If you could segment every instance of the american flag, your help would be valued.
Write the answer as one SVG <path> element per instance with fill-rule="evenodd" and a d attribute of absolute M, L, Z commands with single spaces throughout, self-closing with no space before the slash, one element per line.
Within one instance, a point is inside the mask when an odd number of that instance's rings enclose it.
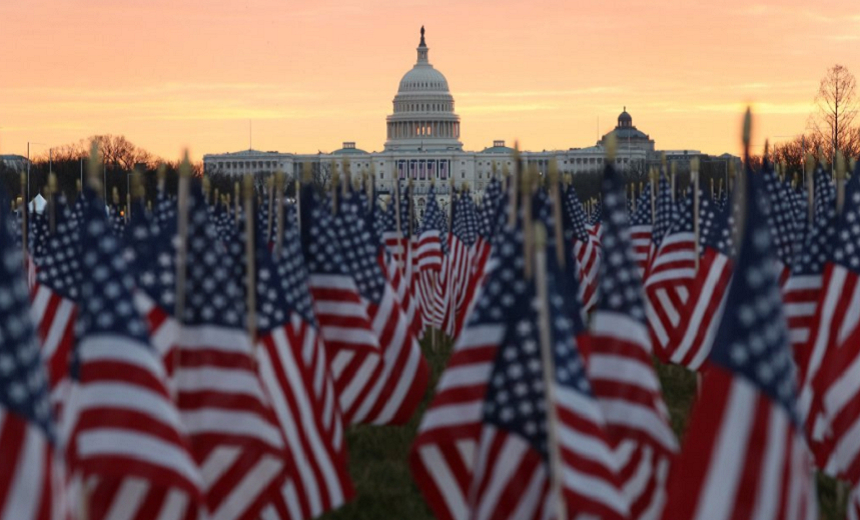
<path fill-rule="evenodd" d="M 478 221 L 477 208 L 468 193 L 462 193 L 452 200 L 454 207 L 450 239 L 448 261 L 442 272 L 443 305 L 436 306 L 444 313 L 440 321 L 444 330 L 452 337 L 457 337 L 465 316 L 467 306 L 477 286 L 477 280 L 473 280 L 472 272 L 475 261 L 475 251 L 478 240 Z"/>
<path fill-rule="evenodd" d="M 483 194 L 482 202 L 480 207 L 479 234 L 487 243 L 491 242 L 497 231 L 496 226 L 498 220 L 497 216 L 501 203 L 503 195 L 502 183 L 494 176 L 488 184 Z"/>
<path fill-rule="evenodd" d="M 607 165 L 603 183 L 603 239 L 604 257 L 600 281 L 601 298 L 592 316 L 590 350 L 588 358 L 588 374 L 594 395 L 600 407 L 614 452 L 621 466 L 622 491 L 630 506 L 630 519 L 659 519 L 666 500 L 666 486 L 671 463 L 678 450 L 677 440 L 669 424 L 669 414 L 662 397 L 660 382 L 652 364 L 652 350 L 646 322 L 644 298 L 632 238 L 625 211 L 622 178 L 611 165 Z"/>
<path fill-rule="evenodd" d="M 652 232 L 652 238 L 651 249 L 649 255 L 649 268 L 646 272 L 646 279 L 652 261 L 657 252 L 662 241 L 678 217 L 678 207 L 673 198 L 669 182 L 665 176 L 661 176 L 658 186 L 655 207 L 655 214 Z"/>
<path fill-rule="evenodd" d="M 417 272 L 418 258 L 415 252 L 417 245 L 414 238 L 416 227 L 414 213 L 410 219 L 410 208 L 412 208 L 412 195 L 409 186 L 402 190 L 398 181 L 395 187 L 397 194 L 393 202 L 389 207 L 390 217 L 386 221 L 388 225 L 383 234 L 383 238 L 392 256 L 392 260 L 400 272 L 398 277 L 388 275 L 396 291 L 402 308 L 405 312 L 414 334 L 420 338 L 423 334 L 423 319 L 421 307 L 421 297 L 419 293 Z M 399 229 L 396 225 L 399 212 Z M 389 273 L 392 267 L 387 267 Z"/>
<path fill-rule="evenodd" d="M 300 235 L 296 227 L 293 208 L 286 207 L 283 246 L 278 262 L 273 260 L 263 240 L 262 221 L 256 238 L 258 343 L 255 351 L 259 373 L 265 389 L 270 398 L 292 457 L 290 472 L 281 489 L 281 496 L 259 513 L 262 519 L 309 519 L 340 506 L 355 494 L 347 470 L 342 420 L 321 339 L 318 334 L 307 283 L 307 272 L 301 252 Z"/>
<path fill-rule="evenodd" d="M 855 375 L 860 362 L 860 285 L 857 280 L 860 275 L 860 177 L 856 173 L 848 182 L 844 207 L 837 224 L 836 235 L 832 253 L 826 264 L 823 277 L 823 289 L 818 302 L 809 345 L 810 353 L 806 373 L 800 381 L 799 409 L 806 422 L 807 434 L 819 467 L 846 478 L 856 485 L 860 482 L 860 450 L 856 442 L 860 416 L 860 386 Z"/>
<path fill-rule="evenodd" d="M 232 256 L 223 249 L 211 224 L 200 185 L 194 182 L 189 196 L 187 276 L 185 291 L 185 306 L 180 325 L 170 314 L 175 309 L 175 244 L 172 222 L 164 221 L 164 236 L 156 242 L 159 248 L 154 261 L 138 278 L 142 291 L 135 300 L 147 315 L 153 339 L 172 372 L 172 380 L 183 423 L 189 432 L 193 453 L 202 472 L 205 499 L 211 518 L 256 518 L 264 506 L 279 496 L 286 472 L 286 445 L 277 420 L 256 370 L 253 345 L 244 327 L 246 311 Z"/>
<path fill-rule="evenodd" d="M 149 342 L 146 326 L 134 307 L 132 297 L 133 278 L 124 262 L 119 238 L 114 236 L 99 199 L 91 191 L 80 229 L 82 278 L 80 288 L 80 304 L 76 327 L 77 342 L 72 359 L 72 388 L 64 410 L 63 427 L 70 470 L 84 490 L 81 494 L 92 519 L 110 518 L 121 510 L 124 514 L 177 519 L 197 514 L 201 499 L 201 477 L 178 412 L 168 392 L 166 372 L 161 360 Z"/>
<path fill-rule="evenodd" d="M 663 203 L 671 209 L 663 213 L 673 215 L 673 220 L 665 233 L 657 232 L 662 238 L 653 250 L 653 254 L 645 280 L 646 310 L 654 348 L 659 357 L 666 359 L 673 348 L 670 342 L 674 332 L 684 319 L 681 313 L 689 297 L 689 284 L 696 272 L 696 240 L 694 232 L 694 210 L 693 197 L 689 196 L 679 204 L 670 200 Z M 700 213 L 709 213 L 705 197 L 700 197 Z M 655 229 L 659 228 L 662 223 L 658 212 L 658 224 Z"/>
<path fill-rule="evenodd" d="M 780 282 L 781 287 L 789 277 L 794 256 L 794 247 L 802 238 L 802 229 L 799 222 L 795 218 L 792 208 L 792 198 L 789 187 L 779 181 L 771 163 L 765 161 L 761 172 L 770 204 L 770 209 L 767 214 L 769 226 L 773 235 L 775 251 L 781 268 Z"/>
<path fill-rule="evenodd" d="M 343 259 L 350 272 L 366 310 L 374 334 L 378 339 L 382 354 L 383 369 L 373 383 L 368 394 L 352 418 L 353 422 L 380 424 L 403 424 L 409 420 L 423 396 L 429 375 L 429 368 L 422 354 L 417 340 L 398 301 L 393 287 L 388 283 L 377 257 L 378 252 L 371 239 L 371 234 L 364 226 L 365 222 L 358 214 L 358 201 L 353 194 L 342 198 L 334 221 L 337 239 L 343 253 Z"/>
<path fill-rule="evenodd" d="M 69 388 L 69 359 L 75 341 L 74 326 L 77 313 L 77 304 L 81 271 L 80 266 L 80 250 L 76 229 L 70 229 L 68 207 L 60 203 L 55 208 L 55 232 L 48 237 L 41 269 L 37 272 L 36 281 L 31 290 L 31 311 L 41 343 L 41 356 L 47 370 L 52 406 L 58 417 Z"/>
<path fill-rule="evenodd" d="M 447 238 L 448 230 L 447 219 L 439 207 L 435 192 L 435 186 L 431 186 L 428 195 L 423 219 L 418 234 L 418 245 L 417 252 L 419 281 L 421 285 L 421 294 L 425 296 L 422 307 L 424 322 L 438 327 L 434 320 L 436 314 L 435 309 L 435 296 L 440 279 L 440 272 L 447 255 L 448 242 Z"/>
<path fill-rule="evenodd" d="M 669 499 L 664 518 L 698 518 L 712 520 L 747 518 L 814 519 L 818 516 L 815 482 L 796 407 L 796 383 L 778 282 L 778 271 L 762 199 L 765 190 L 759 176 L 748 174 L 743 232 L 739 255 L 727 298 L 724 314 L 711 352 L 709 368 L 703 379 L 700 396 L 693 409 L 682 452 L 672 471 Z"/>
<path fill-rule="evenodd" d="M 56 517 L 62 499 L 53 492 L 53 482 L 58 472 L 54 463 L 55 428 L 49 401 L 47 378 L 41 359 L 28 307 L 28 288 L 21 271 L 23 263 L 21 248 L 14 245 L 13 231 L 8 227 L 15 219 L 8 216 L 8 204 L 0 204 L 0 302 L 0 459 L 3 469 L 0 478 L 0 518 L 46 520 Z"/>
<path fill-rule="evenodd" d="M 795 361 L 799 369 L 800 381 L 805 381 L 811 355 L 810 334 L 823 284 L 823 274 L 826 262 L 831 257 L 833 245 L 836 239 L 836 201 L 835 190 L 823 168 L 819 165 L 815 172 L 815 212 L 814 221 L 807 229 L 802 248 L 794 260 L 791 274 L 782 289 L 789 329 L 789 339 L 793 350 Z"/>
<path fill-rule="evenodd" d="M 601 259 L 601 250 L 598 238 L 587 231 L 587 217 L 574 188 L 571 184 L 567 189 L 563 199 L 563 209 L 567 227 L 573 231 L 574 250 L 579 268 L 579 284 L 580 298 L 586 311 L 591 310 L 597 301 L 598 277 Z"/>
<path fill-rule="evenodd" d="M 609 443 L 601 412 L 591 390 L 583 360 L 577 349 L 572 321 L 557 283 L 559 274 L 552 258 L 547 269 L 547 302 L 536 299 L 536 285 L 522 279 L 522 271 L 512 262 L 503 262 L 499 267 L 503 277 L 526 285 L 524 294 L 513 300 L 504 298 L 497 304 L 505 318 L 505 330 L 490 371 L 485 399 L 482 404 L 480 433 L 471 481 L 469 504 L 472 518 L 551 518 L 562 498 L 555 494 L 551 481 L 555 476 L 569 517 L 628 518 L 628 505 L 621 492 L 617 461 Z M 542 359 L 537 310 L 543 306 L 549 315 L 549 337 L 552 360 Z M 544 363 L 549 363 L 552 369 L 550 382 L 544 379 Z M 548 444 L 553 435 L 556 439 L 558 452 Z M 550 407 L 557 418 L 557 423 L 549 422 Z M 560 467 L 553 476 L 553 462 Z"/>
<path fill-rule="evenodd" d="M 473 229 L 475 234 L 474 241 L 469 251 L 470 264 L 468 270 L 465 286 L 462 291 L 462 296 L 458 297 L 458 309 L 456 314 L 455 335 L 460 332 L 477 298 L 477 294 L 483 282 L 491 253 L 491 238 L 481 233 L 482 227 L 485 223 L 484 212 L 479 209 L 470 196 L 467 195 L 468 202 L 463 223 L 466 229 L 463 235 L 471 235 Z M 482 206 L 499 206 L 498 198 L 494 201 L 482 200 Z M 490 197 L 500 197 L 502 194 L 501 190 L 487 193 Z M 498 210 L 494 213 L 498 216 Z"/>
<path fill-rule="evenodd" d="M 640 280 L 644 277 L 648 262 L 651 245 L 652 225 L 652 220 L 650 198 L 650 184 L 648 184 L 637 200 L 636 209 L 631 216 L 630 227 L 634 255 L 637 263 Z"/>
<path fill-rule="evenodd" d="M 436 388 L 434 399 L 423 417 L 410 454 L 410 465 L 414 479 L 437 518 L 441 520 L 467 520 L 470 516 L 469 502 L 470 484 L 475 468 L 476 449 L 480 438 L 483 404 L 493 363 L 506 331 L 506 313 L 502 304 L 511 305 L 526 295 L 526 282 L 507 277 L 514 275 L 510 270 L 497 268 L 501 264 L 523 269 L 522 246 L 522 232 L 513 227 L 499 229 L 494 254 L 496 258 L 472 313 L 454 345 L 452 354 Z"/>
<path fill-rule="evenodd" d="M 700 228 L 700 246 L 702 251 L 699 268 L 689 287 L 689 299 L 680 313 L 684 318 L 674 332 L 674 338 L 669 342 L 673 347 L 666 355 L 667 361 L 694 370 L 700 370 L 708 358 L 723 312 L 728 285 L 733 271 L 733 260 L 735 256 L 732 232 L 734 228 L 734 206 L 728 203 L 724 209 L 701 215 Z"/>
<path fill-rule="evenodd" d="M 314 309 L 325 345 L 341 409 L 346 422 L 351 423 L 359 408 L 364 406 L 368 395 L 383 369 L 382 351 L 358 289 L 343 255 L 335 228 L 334 219 L 314 193 L 311 185 L 302 186 L 301 201 L 302 243 L 309 274 L 309 283 L 314 302 Z"/>
<path fill-rule="evenodd" d="M 447 219 L 439 207 L 436 197 L 435 186 L 431 186 L 426 198 L 424 216 L 418 231 L 418 245 L 416 255 L 420 271 L 429 270 L 437 271 L 441 269 L 442 259 L 447 253 L 447 240 L 445 240 L 447 233 Z"/>

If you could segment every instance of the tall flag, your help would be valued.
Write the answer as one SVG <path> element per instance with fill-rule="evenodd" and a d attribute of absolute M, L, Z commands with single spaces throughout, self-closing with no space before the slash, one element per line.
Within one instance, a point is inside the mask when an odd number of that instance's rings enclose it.
<path fill-rule="evenodd" d="M 789 339 L 792 346 L 795 360 L 798 367 L 801 381 L 805 380 L 811 354 L 810 333 L 822 288 L 825 265 L 832 253 L 833 245 L 836 240 L 836 197 L 835 190 L 822 166 L 820 164 L 814 173 L 815 183 L 815 205 L 814 220 L 807 229 L 800 252 L 794 259 L 791 275 L 783 287 L 783 298 L 786 304 L 785 310 L 789 328 Z"/>
<path fill-rule="evenodd" d="M 340 247 L 334 219 L 314 193 L 312 186 L 306 185 L 302 187 L 301 198 L 302 245 L 309 274 L 309 283 L 314 302 L 314 310 L 324 342 L 344 420 L 349 424 L 366 401 L 384 367 L 380 345 L 354 279 Z"/>
<path fill-rule="evenodd" d="M 791 206 L 791 197 L 785 184 L 779 181 L 771 163 L 765 162 L 762 168 L 762 173 L 766 190 L 771 207 L 768 213 L 768 221 L 773 235 L 775 251 L 781 268 L 780 284 L 783 285 L 791 273 L 795 245 L 800 238 L 799 228 L 793 214 Z"/>
<path fill-rule="evenodd" d="M 666 488 L 671 463 L 678 450 L 677 440 L 670 426 L 668 410 L 662 398 L 660 382 L 653 367 L 652 352 L 645 313 L 644 295 L 638 272 L 638 264 L 625 210 L 622 178 L 609 163 L 603 181 L 603 238 L 604 258 L 600 280 L 601 298 L 592 316 L 590 348 L 587 369 L 593 392 L 606 422 L 606 428 L 615 453 L 619 460 L 623 494 L 630 506 L 630 519 L 655 519 L 660 517 L 666 501 Z"/>
<path fill-rule="evenodd" d="M 652 242 L 648 260 L 649 267 L 646 271 L 646 276 L 645 280 L 647 281 L 647 272 L 650 271 L 650 266 L 663 240 L 678 217 L 678 207 L 673 198 L 669 181 L 665 176 L 661 175 L 658 185 L 655 208 L 656 212 L 652 230 Z"/>
<path fill-rule="evenodd" d="M 847 183 L 845 205 L 837 223 L 836 236 L 832 254 L 825 265 L 821 294 L 818 301 L 807 347 L 810 351 L 806 371 L 800 379 L 799 403 L 801 414 L 805 417 L 807 432 L 819 467 L 849 480 L 856 487 L 860 482 L 860 449 L 857 442 L 860 423 L 860 387 L 856 375 L 860 361 L 860 350 L 857 339 L 860 335 L 860 240 L 860 172 L 856 172 Z"/>
<path fill-rule="evenodd" d="M 681 312 L 688 299 L 689 293 L 688 286 L 696 271 L 696 238 L 694 232 L 694 205 L 692 195 L 677 205 L 669 199 L 668 203 L 670 208 L 675 208 L 674 219 L 665 233 L 658 233 L 662 237 L 652 257 L 645 281 L 646 303 L 646 312 L 656 354 L 664 360 L 673 347 L 670 343 L 673 333 L 684 319 Z M 660 223 L 660 215 L 658 215 L 658 226 Z"/>
<path fill-rule="evenodd" d="M 428 195 L 423 219 L 418 234 L 418 242 L 417 253 L 419 282 L 421 286 L 421 294 L 425 296 L 422 307 L 424 322 L 438 327 L 434 320 L 435 314 L 435 295 L 440 279 L 440 273 L 447 254 L 448 243 L 447 238 L 448 228 L 446 216 L 439 207 L 435 192 L 435 186 L 431 185 Z"/>
<path fill-rule="evenodd" d="M 403 310 L 400 306 L 395 291 L 386 278 L 377 258 L 377 249 L 372 242 L 370 232 L 364 228 L 365 221 L 358 216 L 357 200 L 353 195 L 343 197 L 334 220 L 337 238 L 343 252 L 344 261 L 351 273 L 368 316 L 374 334 L 378 339 L 382 355 L 383 368 L 372 385 L 368 394 L 351 419 L 355 422 L 382 424 L 404 424 L 409 420 L 423 396 L 429 375 L 429 368 Z"/>
<path fill-rule="evenodd" d="M 448 260 L 443 269 L 441 286 L 437 291 L 437 295 L 441 290 L 441 297 L 437 297 L 437 310 L 441 310 L 441 316 L 437 316 L 442 327 L 451 337 L 456 337 L 459 332 L 458 326 L 466 312 L 466 306 L 475 287 L 470 284 L 475 255 L 475 246 L 478 240 L 478 219 L 475 204 L 467 194 L 462 193 L 458 196 L 452 197 L 453 211 Z"/>
<path fill-rule="evenodd" d="M 509 278 L 526 285 L 525 295 L 503 311 L 506 316 L 505 331 L 493 361 L 481 414 L 482 421 L 470 491 L 471 518 L 551 518 L 561 497 L 554 496 L 552 463 L 559 465 L 556 475 L 568 518 L 591 517 L 609 519 L 629 518 L 628 504 L 621 491 L 617 462 L 604 428 L 604 421 L 586 374 L 585 364 L 578 350 L 572 321 L 557 283 L 560 275 L 552 257 L 547 263 L 547 302 L 537 300 L 535 282 L 523 280 L 514 263 L 502 263 L 498 268 Z M 542 358 L 540 340 L 538 310 L 542 305 L 548 314 L 551 361 Z M 550 380 L 544 380 L 544 363 L 551 363 Z M 554 436 L 558 445 L 555 454 L 549 444 Z M 549 420 L 551 407 L 556 418 L 555 422 Z"/>
<path fill-rule="evenodd" d="M 493 177 L 489 182 L 484 192 L 480 208 L 479 235 L 489 244 L 496 232 L 497 214 L 501 205 L 502 195 L 502 184 L 497 177 Z"/>
<path fill-rule="evenodd" d="M 255 354 L 261 379 L 277 416 L 291 455 L 289 473 L 281 489 L 281 496 L 261 511 L 260 517 L 265 520 L 271 518 L 301 520 L 313 518 L 340 506 L 355 494 L 347 471 L 342 420 L 326 360 L 324 347 L 317 332 L 307 285 L 307 274 L 300 248 L 300 236 L 295 224 L 294 211 L 287 206 L 284 216 L 290 226 L 285 227 L 280 260 L 275 261 L 270 254 L 262 232 L 265 222 L 260 220 L 255 239 L 255 245 L 258 336 Z"/>
<path fill-rule="evenodd" d="M 61 500 L 52 490 L 55 477 L 58 473 L 53 461 L 56 437 L 54 420 L 51 413 L 46 376 L 29 312 L 27 285 L 22 272 L 23 260 L 20 247 L 15 246 L 13 232 L 8 226 L 15 220 L 8 215 L 8 204 L 0 204 L 0 296 L 0 388 L 0 459 L 3 469 L 0 478 L 0 517 L 7 519 L 25 519 L 48 520 L 56 517 Z"/>
<path fill-rule="evenodd" d="M 80 302 L 76 331 L 79 340 L 74 350 L 72 370 L 72 388 L 64 411 L 63 426 L 69 468 L 84 490 L 81 494 L 92 519 L 111 518 L 119 509 L 130 515 L 177 518 L 196 515 L 200 506 L 202 481 L 196 462 L 191 454 L 186 433 L 168 390 L 167 376 L 161 360 L 149 341 L 146 326 L 134 307 L 132 299 L 133 279 L 122 257 L 121 240 L 112 233 L 111 224 L 94 192 L 90 192 L 80 230 L 83 272 L 80 289 Z"/>
<path fill-rule="evenodd" d="M 522 229 L 515 227 L 500 228 L 497 240 L 495 268 L 488 273 L 484 290 L 480 291 L 476 305 L 463 330 L 456 340 L 448 364 L 437 385 L 434 399 L 422 418 L 418 433 L 410 452 L 410 465 L 414 479 L 436 517 L 442 520 L 467 520 L 470 516 L 469 499 L 471 482 L 475 469 L 476 447 L 481 435 L 482 410 L 493 362 L 506 333 L 507 309 L 526 295 L 526 283 L 511 283 L 504 278 L 510 270 L 497 268 L 500 264 L 522 266 Z"/>
<path fill-rule="evenodd" d="M 31 290 L 31 314 L 34 320 L 41 343 L 41 356 L 47 370 L 52 407 L 58 416 L 69 390 L 69 365 L 72 349 L 75 342 L 74 326 L 77 314 L 77 301 L 79 297 L 79 287 L 82 270 L 80 264 L 80 245 L 77 239 L 77 230 L 71 228 L 69 221 L 69 212 L 64 204 L 58 203 L 55 207 L 55 232 L 48 236 L 41 268 L 37 273 L 36 281 Z"/>
<path fill-rule="evenodd" d="M 734 276 L 731 282 L 724 312 L 710 356 L 709 369 L 704 375 L 699 398 L 694 407 L 682 452 L 672 470 L 669 499 L 663 518 L 679 519 L 698 518 L 712 520 L 748 518 L 813 519 L 818 516 L 815 482 L 796 407 L 795 372 L 787 337 L 773 244 L 767 225 L 763 184 L 759 176 L 748 174 L 742 238 Z"/>
<path fill-rule="evenodd" d="M 699 267 L 689 287 L 689 299 L 680 313 L 684 318 L 673 333 L 674 337 L 668 343 L 673 346 L 665 354 L 666 361 L 693 370 L 700 370 L 708 357 L 723 313 L 727 291 L 732 274 L 735 254 L 735 247 L 733 242 L 734 216 L 735 209 L 733 204 L 726 204 L 724 208 L 714 215 L 707 226 L 701 225 L 700 247 L 702 252 Z"/>
<path fill-rule="evenodd" d="M 630 223 L 631 237 L 634 254 L 637 264 L 640 280 L 644 277 L 648 262 L 651 244 L 652 226 L 652 220 L 650 198 L 650 184 L 648 184 L 638 198 L 636 206 L 636 210 L 632 214 Z"/>
<path fill-rule="evenodd" d="M 170 221 L 165 221 L 165 237 L 157 241 L 159 249 L 153 261 L 138 278 L 140 290 L 135 303 L 146 313 L 153 340 L 167 365 L 182 420 L 188 431 L 194 456 L 202 472 L 205 501 L 212 518 L 257 518 L 262 508 L 279 497 L 286 473 L 286 444 L 257 372 L 252 343 L 244 327 L 246 311 L 232 256 L 224 250 L 210 221 L 200 184 L 193 182 L 189 195 L 185 304 L 181 321 L 174 317 L 176 297 L 176 242 Z"/>
<path fill-rule="evenodd" d="M 572 183 L 567 189 L 563 197 L 563 208 L 566 227 L 572 230 L 572 238 L 579 271 L 579 296 L 586 311 L 592 310 L 597 301 L 598 277 L 601 259 L 601 248 L 597 236 L 588 232 L 587 225 L 588 219 Z"/>

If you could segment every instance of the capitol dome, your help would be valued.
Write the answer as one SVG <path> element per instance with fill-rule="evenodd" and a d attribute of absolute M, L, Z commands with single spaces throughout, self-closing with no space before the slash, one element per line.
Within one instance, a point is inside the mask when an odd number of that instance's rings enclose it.
<path fill-rule="evenodd" d="M 459 140 L 460 124 L 459 116 L 454 112 L 454 101 L 445 76 L 430 64 L 428 58 L 428 48 L 425 42 L 425 29 L 421 27 L 421 38 L 417 51 L 417 62 L 401 79 L 397 93 L 393 101 L 393 113 L 387 117 L 387 140 L 385 144 L 385 150 L 462 150 L 462 144 Z"/>

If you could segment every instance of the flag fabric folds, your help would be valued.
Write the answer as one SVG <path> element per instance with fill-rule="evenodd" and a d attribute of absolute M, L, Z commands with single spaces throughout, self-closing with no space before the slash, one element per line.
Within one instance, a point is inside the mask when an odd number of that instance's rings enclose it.
<path fill-rule="evenodd" d="M 709 370 L 704 374 L 700 396 L 693 409 L 683 448 L 670 477 L 669 502 L 662 518 L 719 520 L 735 518 L 815 519 L 818 514 L 814 479 L 796 405 L 797 388 L 778 281 L 779 272 L 763 205 L 767 204 L 761 179 L 749 172 L 747 176 L 740 252 L 728 291 L 725 309 L 710 356 Z"/>
<path fill-rule="evenodd" d="M 659 519 L 666 502 L 666 486 L 671 464 L 678 449 L 677 442 L 669 424 L 668 410 L 663 400 L 659 380 L 652 364 L 652 351 L 646 322 L 644 296 L 638 272 L 638 263 L 624 205 L 623 185 L 620 176 L 611 165 L 607 165 L 603 181 L 603 261 L 600 280 L 601 297 L 592 316 L 588 374 L 596 400 L 605 419 L 607 432 L 620 467 L 623 496 L 629 503 L 631 519 Z"/>
<path fill-rule="evenodd" d="M 47 375 L 42 362 L 33 324 L 29 315 L 28 289 L 23 270 L 24 262 L 20 247 L 15 245 L 7 203 L 0 196 L 0 298 L 0 459 L 2 466 L 0 473 L 0 518 L 5 520 L 22 519 L 47 520 L 57 517 L 63 502 L 52 486 L 59 473 L 54 461 L 56 429 L 49 400 Z"/>

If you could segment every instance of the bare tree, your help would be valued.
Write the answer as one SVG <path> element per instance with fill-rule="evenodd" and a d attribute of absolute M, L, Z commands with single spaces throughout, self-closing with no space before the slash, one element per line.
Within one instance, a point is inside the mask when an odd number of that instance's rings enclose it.
<path fill-rule="evenodd" d="M 856 156 L 860 148 L 860 140 L 857 129 L 852 126 L 857 115 L 858 103 L 855 78 L 846 67 L 837 64 L 830 68 L 820 83 L 819 90 L 815 100 L 818 107 L 818 116 L 815 122 L 816 133 L 821 141 L 825 144 L 824 152 L 829 161 L 832 162 L 835 150 L 841 150 L 850 156 Z"/>

